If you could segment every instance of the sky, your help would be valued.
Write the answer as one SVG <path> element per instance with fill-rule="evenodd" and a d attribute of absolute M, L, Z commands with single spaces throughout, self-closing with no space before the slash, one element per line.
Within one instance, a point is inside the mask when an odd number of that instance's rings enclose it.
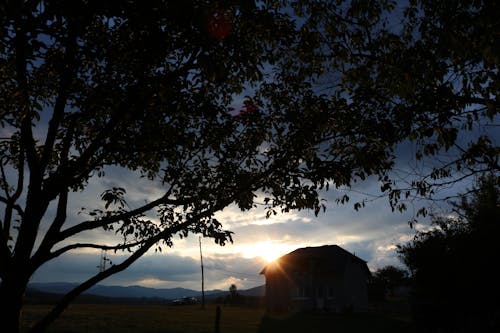
<path fill-rule="evenodd" d="M 321 198 L 325 200 L 326 210 L 315 216 L 312 211 L 295 211 L 266 218 L 265 210 L 257 208 L 243 213 L 235 206 L 228 207 L 216 215 L 226 228 L 234 233 L 233 237 L 234 243 L 221 247 L 209 239 L 201 239 L 206 290 L 215 289 L 227 290 L 232 283 L 242 290 L 265 284 L 264 276 L 258 274 L 268 262 L 301 247 L 336 244 L 366 261 L 372 271 L 387 265 L 403 266 L 396 253 L 396 245 L 404 243 L 411 239 L 417 230 L 428 227 L 427 221 L 422 219 L 416 227 L 411 228 L 408 223 L 420 206 L 419 201 L 409 205 L 409 209 L 405 213 L 392 212 L 386 197 L 368 201 L 365 207 L 356 212 L 353 207 L 356 201 L 368 197 L 362 193 L 380 194 L 378 180 L 371 178 L 363 182 L 354 184 L 351 190 L 331 190 L 321 193 Z M 167 288 L 182 287 L 201 291 L 200 238 L 193 235 L 183 239 L 175 238 L 173 247 L 163 247 L 161 252 L 149 252 L 126 270 L 101 282 L 105 285 L 138 285 L 157 288 Z M 90 207 L 103 190 L 112 186 L 126 187 L 128 203 L 132 208 L 161 194 L 161 186 L 146 180 L 138 181 L 130 171 L 113 167 L 108 169 L 106 178 L 92 178 L 84 192 L 70 195 L 68 214 L 69 223 L 83 219 L 78 213 L 83 204 Z M 32 282 L 81 282 L 98 272 L 101 251 L 92 250 L 71 252 L 43 266 L 33 275 Z M 84 234 L 78 237 L 78 241 L 111 241 L 101 232 Z M 352 198 L 347 204 L 337 204 L 334 199 L 346 193 Z M 123 254 L 107 253 L 111 262 L 119 262 L 124 258 Z M 402 146 L 399 160 L 412 154 L 412 150 Z M 399 162 L 400 171 L 405 163 Z"/>
<path fill-rule="evenodd" d="M 369 204 L 356 213 L 351 204 L 341 205 L 334 204 L 333 191 L 324 195 L 327 200 L 327 211 L 316 216 L 308 211 L 280 214 L 266 219 L 264 210 L 242 212 L 236 207 L 231 206 L 216 215 L 226 228 L 234 232 L 233 238 L 234 242 L 222 247 L 216 244 L 210 239 L 201 239 L 201 246 L 204 264 L 206 289 L 228 289 L 231 284 L 236 284 L 239 289 L 246 289 L 264 284 L 264 278 L 259 273 L 268 261 L 301 247 L 337 244 L 366 261 L 372 270 L 388 265 L 400 265 L 394 245 L 408 240 L 414 235 L 415 229 L 410 228 L 407 222 L 412 217 L 412 212 L 401 213 L 392 213 L 385 197 Z M 113 285 L 139 285 L 158 288 L 182 287 L 197 290 L 201 290 L 201 270 L 199 237 L 192 235 L 184 239 L 174 239 L 174 246 L 170 248 L 163 248 L 161 253 L 149 253 L 132 265 L 129 269 L 103 281 L 102 284 Z M 79 282 L 97 272 L 100 259 L 100 251 L 75 251 L 43 266 L 33 277 L 32 282 Z M 109 253 L 108 257 L 115 262 L 120 262 L 123 255 Z M 96 235 L 88 235 L 89 239 Z"/>

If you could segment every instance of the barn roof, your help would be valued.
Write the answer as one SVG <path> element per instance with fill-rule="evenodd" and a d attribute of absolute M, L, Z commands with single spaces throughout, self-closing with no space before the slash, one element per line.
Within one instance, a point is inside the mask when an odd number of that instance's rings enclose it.
<path fill-rule="evenodd" d="M 343 273 L 348 262 L 356 262 L 364 266 L 367 274 L 371 275 L 366 264 L 366 261 L 336 245 L 323 245 L 325 246 L 299 248 L 281 257 L 274 262 L 267 265 L 260 273 L 265 275 L 267 270 L 278 265 L 280 266 L 280 270 L 300 272 L 303 271 L 311 271 L 325 273 Z"/>

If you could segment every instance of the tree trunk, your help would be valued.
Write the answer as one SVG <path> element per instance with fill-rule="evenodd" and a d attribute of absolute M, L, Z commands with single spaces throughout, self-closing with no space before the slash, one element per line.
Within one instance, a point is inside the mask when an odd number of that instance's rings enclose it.
<path fill-rule="evenodd" d="M 17 279 L 14 277 L 8 276 L 0 283 L 0 321 L 2 329 L 2 332 L 19 333 L 22 319 L 22 308 L 24 295 L 26 288 L 26 284 L 23 283 L 24 279 Z"/>

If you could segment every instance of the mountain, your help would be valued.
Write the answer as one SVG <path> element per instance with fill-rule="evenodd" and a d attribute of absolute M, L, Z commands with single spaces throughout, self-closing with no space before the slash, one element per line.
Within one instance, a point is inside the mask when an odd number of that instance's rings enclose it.
<path fill-rule="evenodd" d="M 129 286 L 125 287 L 121 286 L 113 286 L 97 285 L 84 292 L 84 294 L 116 298 L 153 298 L 174 299 L 184 297 L 201 297 L 201 292 L 189 289 L 181 288 L 161 288 L 163 289 L 138 286 Z M 57 294 L 64 294 L 79 285 L 75 283 L 56 282 L 52 283 L 30 283 L 29 288 L 43 292 Z M 222 290 L 211 290 L 205 291 L 205 295 L 219 294 L 223 292 Z"/>
<path fill-rule="evenodd" d="M 261 285 L 250 289 L 240 291 L 240 294 L 244 296 L 265 297 L 265 289 L 266 291 L 265 285 Z"/>

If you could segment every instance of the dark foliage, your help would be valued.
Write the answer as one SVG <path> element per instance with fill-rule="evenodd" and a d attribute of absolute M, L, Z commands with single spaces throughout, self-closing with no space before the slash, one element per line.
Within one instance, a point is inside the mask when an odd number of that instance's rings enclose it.
<path fill-rule="evenodd" d="M 413 241 L 399 247 L 399 252 L 403 260 L 412 272 L 413 288 L 412 302 L 415 319 L 422 331 L 435 332 L 442 330 L 446 332 L 469 332 L 473 331 L 492 332 L 500 329 L 500 307 L 498 301 L 500 294 L 500 288 L 494 267 L 500 255 L 496 237 L 500 231 L 500 185 L 495 177 L 480 179 L 477 187 L 473 190 L 470 198 L 463 196 L 461 202 L 455 205 L 457 217 L 449 218 L 434 217 L 434 230 L 418 233 Z"/>
<path fill-rule="evenodd" d="M 408 287 L 409 280 L 408 279 L 408 273 L 403 269 L 390 265 L 379 269 L 373 273 L 368 285 L 369 298 L 373 300 L 385 300 L 387 295 L 391 296 L 394 295 L 395 288 L 399 288 Z"/>
<path fill-rule="evenodd" d="M 0 203 L 3 209 L 0 227 L 0 301 L 5 311 L 0 311 L 0 319 L 9 333 L 18 331 L 24 292 L 31 277 L 42 265 L 72 250 L 88 249 L 130 252 L 130 257 L 89 278 L 61 299 L 51 312 L 32 329 L 42 332 L 78 295 L 100 281 L 123 270 L 148 251 L 174 245 L 174 238 L 196 233 L 223 245 L 233 239 L 214 214 L 232 204 L 245 211 L 263 203 L 269 215 L 307 208 L 317 214 L 324 208 L 319 191 L 332 187 L 347 187 L 370 176 L 378 179 L 394 210 L 406 210 L 405 198 L 432 195 L 437 187 L 461 179 L 487 170 L 499 172 L 498 146 L 485 129 L 498 118 L 500 89 L 498 69 L 500 50 L 498 45 L 499 5 L 493 1 L 411 1 L 401 10 L 394 1 L 281 1 L 223 0 L 219 1 L 9 0 L 0 2 Z M 157 198 L 146 197 L 133 206 L 124 184 L 110 184 L 95 203 L 83 208 L 78 216 L 67 210 L 73 194 L 83 192 L 91 181 L 106 178 L 111 166 L 140 179 L 150 179 L 163 187 Z M 447 150 L 453 159 L 432 165 L 429 172 L 404 187 L 389 176 L 395 160 L 394 146 L 408 140 L 416 144 L 416 159 L 433 157 Z M 105 233 L 114 243 L 77 242 L 81 234 Z M 482 135 L 459 136 L 460 132 L 480 127 Z M 364 203 L 353 204 L 358 210 Z"/>

